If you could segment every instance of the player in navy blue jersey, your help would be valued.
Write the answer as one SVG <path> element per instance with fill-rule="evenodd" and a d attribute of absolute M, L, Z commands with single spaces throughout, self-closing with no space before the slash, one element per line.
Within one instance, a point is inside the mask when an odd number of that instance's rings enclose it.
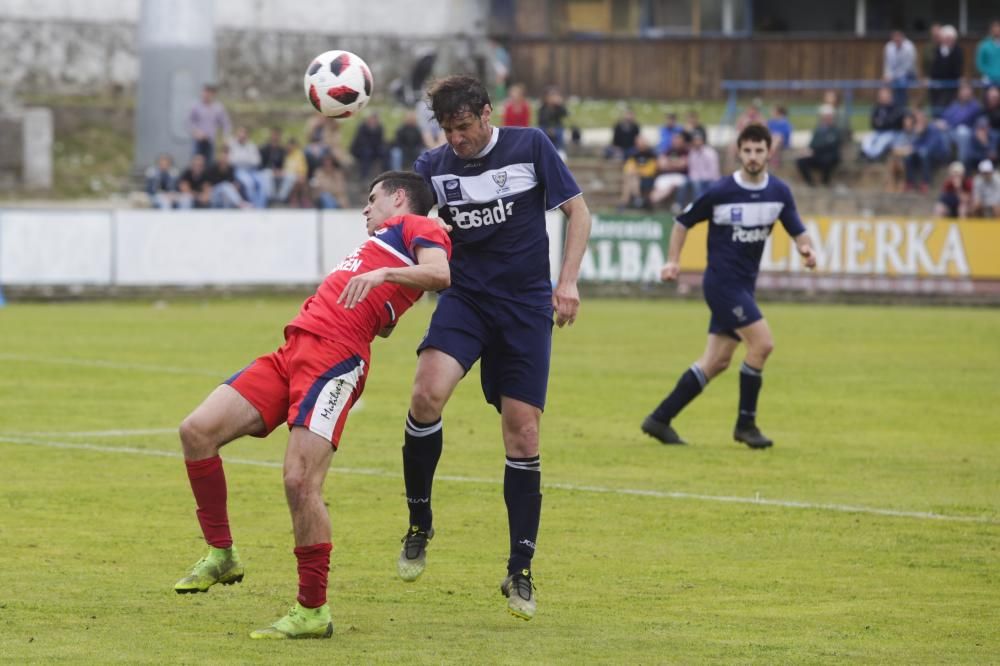
<path fill-rule="evenodd" d="M 814 268 L 816 261 L 812 243 L 800 219 L 790 190 L 784 182 L 768 173 L 767 161 L 771 146 L 771 135 L 765 126 L 754 124 L 743 129 L 737 140 L 737 150 L 742 169 L 716 183 L 677 218 L 672 230 L 667 262 L 660 271 L 663 280 L 675 280 L 679 273 L 679 258 L 689 229 L 700 221 L 708 220 L 708 260 L 703 279 L 703 293 L 711 313 L 707 345 L 703 355 L 683 373 L 673 390 L 641 424 L 642 431 L 665 444 L 685 444 L 670 423 L 678 413 L 703 390 L 709 381 L 727 368 L 739 343 L 746 342 L 747 353 L 740 370 L 740 397 L 734 439 L 756 449 L 771 447 L 773 442 L 760 431 L 755 421 L 764 365 L 774 346 L 772 333 L 754 299 L 755 284 L 765 243 L 776 221 L 780 221 L 795 243 L 807 267 Z"/>
<path fill-rule="evenodd" d="M 433 187 L 441 219 L 452 227 L 451 287 L 441 294 L 427 334 L 417 351 L 419 355 L 402 453 L 410 523 L 397 564 L 400 578 L 412 582 L 425 570 L 427 542 L 433 537 L 431 491 L 434 472 L 442 450 L 442 412 L 455 387 L 478 360 L 484 397 L 500 412 L 505 453 L 504 496 L 508 514 L 510 545 L 507 575 L 500 587 L 511 613 L 526 620 L 534 616 L 536 605 L 531 570 L 541 510 L 539 428 L 546 397 L 553 315 L 558 326 L 574 323 L 579 305 L 577 280 L 591 225 L 590 213 L 578 186 L 546 135 L 536 128 L 492 127 L 489 95 L 478 80 L 465 76 L 450 76 L 435 83 L 428 92 L 431 106 L 448 142 L 419 156 L 413 168 Z M 568 218 L 563 260 L 555 290 L 551 284 L 545 213 L 558 207 Z"/>

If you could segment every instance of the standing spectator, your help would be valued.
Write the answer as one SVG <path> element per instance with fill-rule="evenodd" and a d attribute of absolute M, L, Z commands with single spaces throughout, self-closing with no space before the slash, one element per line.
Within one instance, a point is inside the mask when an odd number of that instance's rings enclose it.
<path fill-rule="evenodd" d="M 554 87 L 549 87 L 545 92 L 542 103 L 539 109 L 537 118 L 538 126 L 549 138 L 562 157 L 565 147 L 563 121 L 569 114 L 564 104 L 562 94 Z"/>
<path fill-rule="evenodd" d="M 957 31 L 952 25 L 945 25 L 940 30 L 940 42 L 935 51 L 929 74 L 931 88 L 930 93 L 930 101 L 932 114 L 938 114 L 956 98 L 958 83 L 962 76 L 964 63 L 963 49 L 957 43 Z"/>
<path fill-rule="evenodd" d="M 228 146 L 223 146 L 219 152 L 216 161 L 209 165 L 206 171 L 206 178 L 212 187 L 211 196 L 212 207 L 219 208 L 245 208 L 251 205 L 244 197 L 235 174 L 235 169 L 230 161 L 229 150 Z"/>
<path fill-rule="evenodd" d="M 431 149 L 445 143 L 445 136 L 426 99 L 421 99 L 416 102 L 415 110 L 417 117 L 418 125 L 421 131 L 425 147 Z"/>
<path fill-rule="evenodd" d="M 977 217 L 1000 218 L 1000 176 L 995 172 L 993 163 L 989 160 L 982 160 L 978 166 L 978 172 L 973 183 L 972 199 L 970 209 L 970 214 Z"/>
<path fill-rule="evenodd" d="M 658 157 L 658 174 L 654 182 L 649 198 L 651 205 L 655 207 L 659 203 L 667 200 L 676 193 L 675 200 L 671 207 L 674 213 L 679 213 L 683 203 L 688 183 L 688 156 L 687 137 L 682 131 L 672 135 L 672 147 Z"/>
<path fill-rule="evenodd" d="M 632 153 L 625 161 L 623 168 L 623 189 L 618 208 L 620 210 L 626 207 L 641 208 L 649 208 L 649 195 L 652 189 L 657 173 L 657 156 L 649 142 L 643 135 L 639 134 L 636 138 Z"/>
<path fill-rule="evenodd" d="M 774 107 L 773 114 L 767 121 L 766 125 L 771 133 L 772 139 L 771 162 L 776 165 L 780 165 L 783 151 L 789 147 L 791 143 L 791 139 L 792 127 L 788 117 L 787 110 L 784 106 L 779 105 Z"/>
<path fill-rule="evenodd" d="M 893 93 L 888 87 L 879 88 L 877 99 L 877 103 L 873 106 L 871 114 L 871 132 L 862 140 L 860 149 L 863 157 L 872 161 L 879 160 L 889 150 L 898 132 L 902 129 L 905 109 L 896 105 Z"/>
<path fill-rule="evenodd" d="M 250 140 L 247 128 L 242 126 L 237 128 L 234 136 L 228 143 L 230 161 L 235 170 L 236 179 L 240 184 L 247 199 L 260 209 L 266 207 L 266 199 L 263 195 L 262 181 L 259 175 L 261 160 L 260 152 L 256 144 Z"/>
<path fill-rule="evenodd" d="M 993 20 L 990 25 L 990 34 L 980 42 L 976 51 L 976 66 L 984 81 L 994 85 L 1000 85 L 1000 20 Z"/>
<path fill-rule="evenodd" d="M 509 87 L 508 97 L 504 103 L 502 115 L 503 125 L 510 127 L 531 127 L 531 107 L 525 96 L 525 87 L 521 84 L 515 84 Z"/>
<path fill-rule="evenodd" d="M 883 79 L 891 88 L 894 105 L 902 110 L 908 106 L 908 87 L 916 78 L 916 50 L 912 42 L 906 38 L 902 30 L 894 30 L 889 41 L 885 44 L 884 51 Z"/>
<path fill-rule="evenodd" d="M 614 126 L 613 131 L 612 144 L 605 149 L 605 159 L 615 158 L 625 160 L 636 149 L 636 139 L 641 130 L 636 121 L 634 112 L 630 108 L 625 108 L 621 116 Z"/>
<path fill-rule="evenodd" d="M 903 117 L 902 130 L 897 133 L 890 147 L 888 180 L 886 186 L 887 192 L 900 193 L 905 191 L 907 185 L 906 174 L 906 161 L 912 153 L 916 138 L 915 125 L 915 119 L 913 113 L 908 113 Z"/>
<path fill-rule="evenodd" d="M 983 160 L 996 161 L 998 149 L 997 142 L 992 139 L 988 119 L 982 115 L 976 122 L 968 147 L 966 158 L 963 162 L 968 172 L 974 172 Z"/>
<path fill-rule="evenodd" d="M 692 133 L 691 146 L 688 153 L 688 172 L 690 195 L 691 201 L 698 199 L 712 184 L 720 178 L 720 170 L 718 153 L 711 145 L 707 144 L 705 136 L 702 132 L 696 131 Z"/>
<path fill-rule="evenodd" d="M 181 174 L 178 185 L 177 207 L 182 209 L 201 208 L 210 208 L 212 201 L 212 186 L 207 177 L 205 165 L 205 157 L 197 153 L 192 156 L 189 166 Z"/>
<path fill-rule="evenodd" d="M 222 103 L 216 99 L 217 89 L 214 84 L 207 84 L 203 86 L 200 100 L 194 104 L 189 113 L 189 129 L 194 143 L 193 152 L 204 156 L 206 163 L 212 163 L 217 135 L 220 131 L 225 139 L 231 133 L 231 123 L 227 112 Z"/>
<path fill-rule="evenodd" d="M 396 131 L 393 146 L 390 150 L 390 169 L 395 171 L 406 170 L 412 170 L 413 164 L 425 148 L 423 136 L 417 123 L 417 117 L 415 111 L 408 111 L 404 117 L 403 121 Z"/>
<path fill-rule="evenodd" d="M 972 133 L 972 129 L 977 118 L 981 115 L 983 110 L 981 105 L 974 97 L 972 87 L 966 83 L 962 83 L 958 91 L 958 97 L 941 113 L 941 119 L 952 143 L 956 147 L 958 162 L 967 162 Z"/>
<path fill-rule="evenodd" d="M 380 165 L 380 171 L 385 158 L 386 150 L 384 136 L 384 129 L 377 114 L 372 112 L 365 119 L 363 123 L 359 126 L 352 142 L 350 152 L 357 159 L 358 173 L 363 181 L 367 178 L 376 162 Z"/>
<path fill-rule="evenodd" d="M 808 154 L 796 161 L 797 167 L 805 182 L 810 186 L 814 185 L 811 169 L 819 169 L 823 184 L 829 186 L 832 172 L 840 161 L 840 154 L 841 134 L 835 122 L 835 109 L 827 104 L 820 106 L 819 117 L 819 122 L 810 141 Z"/>
<path fill-rule="evenodd" d="M 150 166 L 145 173 L 145 190 L 150 198 L 151 205 L 158 209 L 169 209 L 177 207 L 179 174 L 173 163 L 173 159 L 171 155 L 164 153 L 158 156 L 156 165 Z"/>
<path fill-rule="evenodd" d="M 268 143 L 260 148 L 261 162 L 259 173 L 261 184 L 260 195 L 261 207 L 265 207 L 276 201 L 283 202 L 287 200 L 295 182 L 295 176 L 284 169 L 287 151 L 282 142 L 282 132 L 280 127 L 272 127 Z"/>
<path fill-rule="evenodd" d="M 331 152 L 327 152 L 323 156 L 319 165 L 310 183 L 316 207 L 320 209 L 332 209 L 348 207 L 350 205 L 347 194 L 346 181 L 343 170 Z"/>
<path fill-rule="evenodd" d="M 949 165 L 948 176 L 943 184 L 941 193 L 934 209 L 935 217 L 967 218 L 972 195 L 972 180 L 965 176 L 965 168 L 961 163 L 956 161 Z"/>
<path fill-rule="evenodd" d="M 927 192 L 934 170 L 948 161 L 951 152 L 947 137 L 937 126 L 929 121 L 926 115 L 919 111 L 914 111 L 914 139 L 912 151 L 905 160 L 907 190 L 917 189 L 921 192 Z"/>
<path fill-rule="evenodd" d="M 928 35 L 928 42 L 921 48 L 921 73 L 923 77 L 929 79 L 931 70 L 936 54 L 938 48 L 941 42 L 941 38 L 940 34 L 941 28 L 941 23 L 936 22 L 931 24 Z"/>
<path fill-rule="evenodd" d="M 495 86 L 494 91 L 494 99 L 498 101 L 504 99 L 507 95 L 512 63 L 512 59 L 508 50 L 495 38 L 491 38 L 487 40 L 488 49 L 488 53 Z"/>

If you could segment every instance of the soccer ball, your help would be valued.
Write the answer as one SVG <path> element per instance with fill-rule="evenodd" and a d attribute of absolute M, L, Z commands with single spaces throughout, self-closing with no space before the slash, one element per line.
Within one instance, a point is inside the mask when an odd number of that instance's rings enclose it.
<path fill-rule="evenodd" d="M 339 50 L 331 50 L 316 56 L 308 67 L 304 77 L 304 89 L 307 97 L 315 109 L 327 117 L 344 118 L 352 116 L 366 106 L 372 93 L 373 79 L 369 68 L 361 58 L 351 52 Z"/>

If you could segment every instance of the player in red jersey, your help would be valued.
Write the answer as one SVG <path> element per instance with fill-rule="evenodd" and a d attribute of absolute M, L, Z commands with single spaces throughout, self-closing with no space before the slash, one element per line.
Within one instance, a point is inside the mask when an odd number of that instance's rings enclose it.
<path fill-rule="evenodd" d="M 367 206 L 363 212 L 370 238 L 335 268 L 285 328 L 285 344 L 273 353 L 260 357 L 213 391 L 181 424 L 180 433 L 188 475 L 197 505 L 197 516 L 210 551 L 174 588 L 178 593 L 205 592 L 215 583 L 231 584 L 243 581 L 244 569 L 233 543 L 227 516 L 227 489 L 219 449 L 244 434 L 264 438 L 284 421 L 290 429 L 284 464 L 284 487 L 292 518 L 299 578 L 299 592 L 295 606 L 272 626 L 251 633 L 252 638 L 322 638 L 332 636 L 333 626 L 326 597 L 330 553 L 332 548 L 330 519 L 322 497 L 323 482 L 351 407 L 362 393 L 370 361 L 370 344 L 376 335 L 388 336 L 400 316 L 427 290 L 442 290 L 450 285 L 450 239 L 438 223 L 425 217 L 434 203 L 432 195 L 420 175 L 404 172 L 385 172 L 372 182 Z"/>

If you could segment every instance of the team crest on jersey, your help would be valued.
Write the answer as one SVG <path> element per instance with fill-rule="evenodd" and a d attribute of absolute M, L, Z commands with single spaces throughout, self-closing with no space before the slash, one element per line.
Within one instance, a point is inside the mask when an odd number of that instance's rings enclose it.
<path fill-rule="evenodd" d="M 446 201 L 449 202 L 461 201 L 462 197 L 460 184 L 460 180 L 456 179 L 451 179 L 444 181 L 443 186 L 444 186 Z"/>
<path fill-rule="evenodd" d="M 505 186 L 507 182 L 508 176 L 506 171 L 502 171 L 491 174 L 492 179 L 498 187 L 498 193 L 503 191 Z"/>
<path fill-rule="evenodd" d="M 731 222 L 735 223 L 743 221 L 743 213 L 742 208 L 737 206 L 733 206 L 730 210 L 731 216 Z"/>

